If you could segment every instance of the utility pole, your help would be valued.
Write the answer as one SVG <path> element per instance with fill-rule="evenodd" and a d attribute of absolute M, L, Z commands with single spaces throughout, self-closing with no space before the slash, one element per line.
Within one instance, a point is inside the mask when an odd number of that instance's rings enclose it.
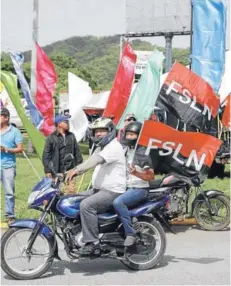
<path fill-rule="evenodd" d="M 172 62 L 172 44 L 173 34 L 169 33 L 170 34 L 166 34 L 165 37 L 166 44 L 165 47 L 165 58 L 166 56 L 165 62 L 166 60 L 165 65 L 165 73 L 169 72 L 170 68 L 171 70 Z"/>
<path fill-rule="evenodd" d="M 38 21 L 39 7 L 39 3 L 38 5 L 39 0 L 33 0 L 33 21 L 32 40 L 31 60 L 31 80 L 30 85 L 31 93 L 31 97 L 35 105 L 36 89 L 37 89 L 36 82 L 36 42 L 38 42 Z M 33 153 L 34 151 L 33 145 L 32 144 L 30 140 L 28 142 L 28 153 Z"/>
<path fill-rule="evenodd" d="M 30 86 L 31 90 L 31 95 L 34 102 L 35 104 L 36 88 L 36 42 L 38 42 L 38 12 L 39 7 L 38 2 L 40 0 L 33 0 L 33 22 L 32 39 L 32 43 L 31 62 L 31 82 Z"/>
<path fill-rule="evenodd" d="M 123 42 L 124 38 L 121 34 L 120 39 L 120 60 L 122 56 L 123 44 Z"/>

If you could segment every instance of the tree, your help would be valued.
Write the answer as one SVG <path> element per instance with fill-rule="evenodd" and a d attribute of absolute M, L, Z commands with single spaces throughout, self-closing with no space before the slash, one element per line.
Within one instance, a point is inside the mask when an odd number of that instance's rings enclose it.
<path fill-rule="evenodd" d="M 2 70 L 10 72 L 15 73 L 12 62 L 10 58 L 9 54 L 3 52 L 2 54 L 1 52 L 1 68 Z"/>

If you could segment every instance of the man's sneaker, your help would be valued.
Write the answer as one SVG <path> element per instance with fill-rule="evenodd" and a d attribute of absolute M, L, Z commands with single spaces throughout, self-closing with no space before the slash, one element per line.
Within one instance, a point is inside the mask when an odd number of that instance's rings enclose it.
<path fill-rule="evenodd" d="M 136 239 L 136 236 L 134 235 L 127 235 L 127 236 L 124 242 L 124 246 L 127 247 L 131 246 L 135 243 Z"/>
<path fill-rule="evenodd" d="M 6 220 L 6 222 L 8 225 L 14 222 L 15 220 L 15 218 L 13 217 L 8 217 Z"/>
<path fill-rule="evenodd" d="M 99 242 L 95 243 L 91 242 L 92 243 L 87 243 L 82 247 L 79 249 L 79 253 L 81 256 L 98 255 L 100 254 L 100 246 Z"/>

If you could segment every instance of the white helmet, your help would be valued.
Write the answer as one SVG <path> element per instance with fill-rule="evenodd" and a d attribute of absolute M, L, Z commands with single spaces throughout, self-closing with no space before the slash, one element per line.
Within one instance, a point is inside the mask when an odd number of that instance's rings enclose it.
<path fill-rule="evenodd" d="M 89 127 L 89 135 L 91 139 L 96 145 L 97 146 L 103 147 L 109 143 L 115 138 L 116 138 L 116 128 L 112 120 L 108 118 L 97 118 Z M 95 130 L 98 129 L 106 129 L 108 130 L 108 134 L 106 136 L 102 137 L 95 137 Z"/>

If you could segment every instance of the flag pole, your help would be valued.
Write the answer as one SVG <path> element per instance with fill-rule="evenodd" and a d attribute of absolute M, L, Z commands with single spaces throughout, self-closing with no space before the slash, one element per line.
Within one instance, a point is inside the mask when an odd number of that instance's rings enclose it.
<path fill-rule="evenodd" d="M 39 7 L 38 0 L 33 0 L 33 21 L 32 40 L 31 59 L 31 79 L 30 84 L 31 94 L 31 98 L 35 105 L 36 105 L 36 99 L 35 101 L 36 93 L 36 88 L 37 90 L 36 81 L 36 43 L 38 40 L 38 19 Z M 34 149 L 30 139 L 28 142 L 28 153 L 34 153 Z"/>
<path fill-rule="evenodd" d="M 32 38 L 32 42 L 31 61 L 31 83 L 30 81 L 31 87 L 31 95 L 32 99 L 34 102 L 35 104 L 36 90 L 36 42 L 38 42 L 38 15 L 39 9 L 38 0 L 33 0 L 33 23 Z"/>
<path fill-rule="evenodd" d="M 138 137 L 136 143 L 134 150 L 133 157 L 132 155 L 131 165 L 133 165 L 133 161 L 135 156 L 135 154 L 138 144 L 139 140 L 141 136 L 144 124 L 144 122 L 147 120 L 143 120 L 145 121 L 142 123 L 142 126 Z"/>
<path fill-rule="evenodd" d="M 191 0 L 191 18 L 190 20 L 191 24 L 190 22 L 191 27 L 190 40 L 190 61 L 189 68 L 191 71 L 192 61 L 192 53 L 193 37 L 193 0 Z"/>
<path fill-rule="evenodd" d="M 25 157 L 32 168 L 36 175 L 40 182 L 41 178 L 35 168 L 30 160 L 24 151 L 23 152 L 24 157 Z"/>

